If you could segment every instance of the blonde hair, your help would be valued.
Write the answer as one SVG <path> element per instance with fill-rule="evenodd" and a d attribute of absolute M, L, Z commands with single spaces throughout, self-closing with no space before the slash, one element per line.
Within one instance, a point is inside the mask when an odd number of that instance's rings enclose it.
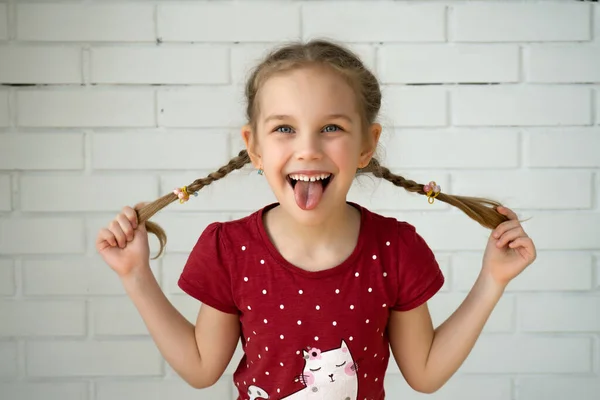
<path fill-rule="evenodd" d="M 287 44 L 270 52 L 263 61 L 254 68 L 246 84 L 245 93 L 247 102 L 246 115 L 249 124 L 255 128 L 258 106 L 257 95 L 263 83 L 276 73 L 280 73 L 308 66 L 319 65 L 331 68 L 342 76 L 354 90 L 364 126 L 368 126 L 376 120 L 381 106 L 381 90 L 376 77 L 364 66 L 359 57 L 343 46 L 327 40 L 313 40 L 305 43 L 297 42 Z M 450 195 L 442 192 L 435 198 L 456 207 L 484 227 L 493 229 L 508 219 L 499 213 L 496 208 L 502 205 L 498 202 L 483 198 Z M 145 223 L 148 231 L 157 236 L 160 243 L 160 250 L 155 259 L 161 255 L 167 242 L 166 234 L 160 226 L 148 220 L 159 211 L 179 198 L 173 193 L 169 193 L 137 210 L 139 223 Z M 389 169 L 381 165 L 374 156 L 367 166 L 356 172 L 361 173 L 370 173 L 410 192 L 425 195 L 424 185 L 392 173 Z M 216 171 L 187 185 L 188 192 L 193 193 L 249 163 L 250 159 L 246 150 L 241 150 L 238 155 Z"/>

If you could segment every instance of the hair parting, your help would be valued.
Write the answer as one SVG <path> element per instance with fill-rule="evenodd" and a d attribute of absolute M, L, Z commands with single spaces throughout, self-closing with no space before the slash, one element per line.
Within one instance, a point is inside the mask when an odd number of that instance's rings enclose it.
<path fill-rule="evenodd" d="M 331 68 L 342 76 L 354 90 L 358 107 L 365 128 L 376 120 L 381 106 L 381 92 L 378 80 L 363 64 L 357 55 L 343 46 L 332 41 L 319 39 L 304 43 L 298 42 L 290 43 L 272 51 L 252 72 L 246 84 L 245 91 L 247 120 L 254 129 L 258 107 L 258 94 L 263 83 L 273 75 L 304 67 L 317 65 Z M 456 207 L 484 227 L 493 229 L 509 218 L 496 211 L 501 205 L 498 201 L 476 197 L 456 196 L 440 192 L 436 199 Z M 160 249 L 154 260 L 163 253 L 167 240 L 166 232 L 157 224 L 148 220 L 159 211 L 178 199 L 177 195 L 171 192 L 137 209 L 138 223 L 145 223 L 147 230 L 159 239 Z M 370 173 L 410 192 L 426 196 L 424 185 L 394 174 L 386 167 L 381 165 L 376 158 L 372 158 L 367 166 L 356 172 L 361 173 Z M 197 179 L 187 186 L 188 193 L 194 193 L 227 175 L 232 171 L 240 169 L 251 161 L 246 150 L 242 150 L 224 166 L 202 178 Z"/>

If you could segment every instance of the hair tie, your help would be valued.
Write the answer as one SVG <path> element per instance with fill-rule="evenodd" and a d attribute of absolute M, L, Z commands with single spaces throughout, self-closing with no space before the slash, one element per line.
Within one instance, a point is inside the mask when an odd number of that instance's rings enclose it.
<path fill-rule="evenodd" d="M 190 193 L 187 190 L 187 186 L 182 186 L 184 187 L 174 189 L 173 192 L 178 197 L 181 204 L 188 201 L 190 197 Z M 199 196 L 197 191 L 192 193 L 195 197 Z"/>
<path fill-rule="evenodd" d="M 426 194 L 428 198 L 428 202 L 433 205 L 434 200 L 439 194 L 441 191 L 441 186 L 437 185 L 435 181 L 432 181 L 427 184 L 423 186 L 423 190 Z"/>

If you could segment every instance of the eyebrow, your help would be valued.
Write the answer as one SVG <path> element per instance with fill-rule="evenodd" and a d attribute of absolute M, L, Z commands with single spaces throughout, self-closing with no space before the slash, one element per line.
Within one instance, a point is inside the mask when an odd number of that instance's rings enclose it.
<path fill-rule="evenodd" d="M 289 115 L 277 114 L 273 115 L 271 115 L 265 118 L 264 123 L 268 122 L 272 120 L 284 120 L 293 119 L 293 117 Z M 351 123 L 352 123 L 352 119 L 348 116 L 345 114 L 331 114 L 324 117 L 327 119 L 343 119 Z"/>

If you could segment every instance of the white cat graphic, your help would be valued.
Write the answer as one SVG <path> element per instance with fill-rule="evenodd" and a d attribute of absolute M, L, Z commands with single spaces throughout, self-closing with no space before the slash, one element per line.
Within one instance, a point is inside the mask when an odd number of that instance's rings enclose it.
<path fill-rule="evenodd" d="M 307 387 L 281 399 L 290 400 L 329 399 L 356 400 L 358 391 L 357 366 L 353 359 L 349 349 L 343 339 L 340 347 L 323 352 L 315 348 L 310 349 L 309 351 L 303 350 L 303 357 L 305 360 L 305 364 L 302 375 L 297 378 Z"/>
<path fill-rule="evenodd" d="M 266 391 L 259 387 L 254 385 L 251 385 L 248 389 L 248 395 L 250 396 L 250 400 L 265 399 L 269 399 L 269 396 Z"/>

